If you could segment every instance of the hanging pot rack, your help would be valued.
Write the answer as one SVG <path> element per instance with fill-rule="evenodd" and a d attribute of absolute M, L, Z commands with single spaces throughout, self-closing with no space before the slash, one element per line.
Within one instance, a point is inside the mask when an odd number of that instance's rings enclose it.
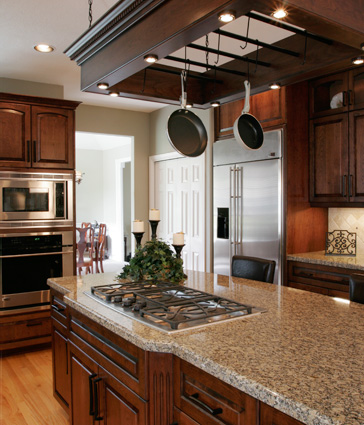
<path fill-rule="evenodd" d="M 206 63 L 195 61 L 189 59 L 185 59 L 173 56 L 167 55 L 165 59 L 177 62 L 205 68 L 206 70 Z M 218 67 L 214 65 L 208 65 L 208 68 L 214 70 L 222 72 L 240 76 L 246 76 L 246 73 L 244 72 L 234 70 L 222 67 Z M 255 63 L 255 61 L 252 62 Z"/>
<path fill-rule="evenodd" d="M 212 53 L 223 56 L 242 61 L 256 64 L 265 67 L 270 67 L 271 65 L 270 63 L 262 61 L 257 61 L 253 59 L 248 58 L 234 54 L 219 50 L 191 43 L 191 44 L 187 45 L 187 47 L 207 52 Z M 256 43 L 251 43 L 254 44 L 258 44 Z M 220 35 L 224 35 L 226 34 L 222 34 Z M 296 55 L 299 56 L 299 54 Z"/>

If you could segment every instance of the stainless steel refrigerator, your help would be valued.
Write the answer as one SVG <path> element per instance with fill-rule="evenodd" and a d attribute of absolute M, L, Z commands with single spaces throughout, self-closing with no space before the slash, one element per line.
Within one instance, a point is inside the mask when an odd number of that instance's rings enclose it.
<path fill-rule="evenodd" d="M 219 274 L 230 275 L 231 265 L 231 259 L 233 255 L 242 255 L 259 257 L 276 261 L 276 265 L 274 283 L 281 284 L 282 230 L 282 130 L 277 130 L 264 133 L 264 144 L 259 150 L 247 150 L 240 146 L 235 139 L 231 139 L 214 143 L 213 153 L 214 221 L 214 272 Z"/>

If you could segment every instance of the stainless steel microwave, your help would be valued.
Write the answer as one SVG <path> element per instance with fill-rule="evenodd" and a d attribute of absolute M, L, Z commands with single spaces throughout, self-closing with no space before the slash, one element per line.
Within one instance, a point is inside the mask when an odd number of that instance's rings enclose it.
<path fill-rule="evenodd" d="M 56 225 L 55 221 L 68 221 L 72 222 L 73 212 L 73 174 L 29 173 L 10 173 L 2 172 L 0 175 L 0 220 L 1 224 L 13 222 L 14 226 L 30 223 L 28 222 L 51 221 Z"/>

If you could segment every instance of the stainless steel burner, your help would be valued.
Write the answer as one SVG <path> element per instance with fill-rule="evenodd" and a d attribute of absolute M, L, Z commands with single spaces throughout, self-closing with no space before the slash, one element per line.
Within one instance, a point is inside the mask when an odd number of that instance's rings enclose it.
<path fill-rule="evenodd" d="M 91 293 L 85 293 L 88 295 L 122 314 L 169 333 L 193 328 L 223 321 L 236 319 L 261 313 L 265 310 L 190 288 L 165 282 L 158 282 L 138 281 L 91 287 Z"/>

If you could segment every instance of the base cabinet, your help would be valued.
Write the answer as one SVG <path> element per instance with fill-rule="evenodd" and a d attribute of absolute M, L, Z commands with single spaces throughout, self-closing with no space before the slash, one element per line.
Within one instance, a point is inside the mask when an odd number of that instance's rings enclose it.
<path fill-rule="evenodd" d="M 172 354 L 147 352 L 139 348 L 78 312 L 64 305 L 62 295 L 52 290 L 52 321 L 54 384 L 54 395 L 64 408 L 69 411 L 71 425 L 236 425 L 274 425 L 301 425 L 298 421 L 262 403 L 250 396 Z"/>
<path fill-rule="evenodd" d="M 356 273 L 362 273 L 358 270 L 341 268 L 307 263 L 292 261 L 288 261 L 288 286 L 296 288 L 326 295 L 348 299 L 349 297 L 349 279 L 351 274 Z"/>

